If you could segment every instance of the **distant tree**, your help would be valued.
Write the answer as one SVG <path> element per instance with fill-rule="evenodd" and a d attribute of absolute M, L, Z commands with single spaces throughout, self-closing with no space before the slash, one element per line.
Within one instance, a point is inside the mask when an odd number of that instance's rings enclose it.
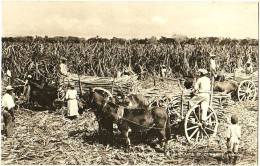
<path fill-rule="evenodd" d="M 80 43 L 80 39 L 78 37 L 70 36 L 67 38 L 67 42 L 70 43 Z"/>
<path fill-rule="evenodd" d="M 218 43 L 221 45 L 229 45 L 231 43 L 231 39 L 229 38 L 225 38 L 223 39 Z"/>
<path fill-rule="evenodd" d="M 164 37 L 162 36 L 159 40 L 160 43 L 169 44 L 177 44 L 177 42 L 174 38 L 170 38 Z"/>
<path fill-rule="evenodd" d="M 157 43 L 157 38 L 154 36 L 152 36 L 152 37 L 148 39 L 148 43 L 155 44 Z"/>
<path fill-rule="evenodd" d="M 114 37 L 110 40 L 113 44 L 114 43 L 125 44 L 126 43 L 126 39 Z"/>
<path fill-rule="evenodd" d="M 249 44 L 249 40 L 245 39 L 241 39 L 243 40 L 240 40 L 239 44 L 242 45 L 248 45 Z"/>

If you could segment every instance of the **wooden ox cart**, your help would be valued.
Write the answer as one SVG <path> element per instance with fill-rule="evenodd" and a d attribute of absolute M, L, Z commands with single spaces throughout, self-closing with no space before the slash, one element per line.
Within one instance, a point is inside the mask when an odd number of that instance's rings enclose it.
<path fill-rule="evenodd" d="M 223 99 L 231 99 L 230 94 L 216 93 L 211 92 L 211 100 L 209 108 L 207 114 L 207 125 L 202 124 L 201 117 L 201 111 L 200 104 L 203 99 L 197 101 L 192 107 L 190 103 L 191 96 L 189 91 L 186 91 L 181 88 L 180 84 L 177 84 L 180 89 L 162 88 L 138 89 L 137 84 L 137 76 L 124 76 L 119 78 L 105 77 L 97 77 L 81 76 L 75 75 L 71 77 L 71 81 L 74 81 L 78 90 L 79 91 L 83 90 L 88 90 L 90 87 L 97 91 L 101 91 L 105 95 L 112 97 L 113 96 L 117 96 L 117 94 L 141 94 L 148 99 L 150 106 L 165 106 L 171 120 L 171 125 L 183 124 L 185 135 L 189 143 L 194 143 L 199 142 L 203 140 L 208 139 L 216 134 L 219 122 L 219 118 L 223 112 L 221 112 L 223 105 Z M 244 80 L 240 82 L 238 92 L 238 96 L 239 100 L 250 99 L 255 98 L 256 91 L 255 84 L 250 80 Z M 244 89 L 246 88 L 251 89 L 250 94 Z M 241 98 L 241 94 L 249 95 Z M 172 80 L 175 81 L 175 85 L 177 80 Z"/>
<path fill-rule="evenodd" d="M 237 82 L 239 86 L 238 87 L 237 93 L 237 97 L 239 101 L 251 101 L 255 100 L 257 96 L 258 82 L 258 70 L 255 72 L 249 75 L 243 72 L 242 71 L 241 69 L 237 69 L 236 71 L 235 69 L 235 73 L 230 73 L 226 75 L 227 78 L 225 79 L 232 80 L 233 80 Z"/>

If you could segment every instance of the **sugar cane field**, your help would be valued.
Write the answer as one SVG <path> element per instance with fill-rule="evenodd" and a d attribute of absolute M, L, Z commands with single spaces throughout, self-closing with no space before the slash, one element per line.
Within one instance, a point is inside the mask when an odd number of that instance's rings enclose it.
<path fill-rule="evenodd" d="M 237 40 L 214 38 L 191 38 L 179 40 L 171 38 L 162 38 L 156 41 L 148 40 L 129 40 L 117 38 L 110 39 L 96 38 L 85 40 L 78 38 L 38 38 L 25 37 L 23 38 L 4 38 L 2 45 L 2 94 L 5 94 L 6 80 L 6 71 L 10 70 L 12 74 L 11 84 L 14 89 L 16 107 L 13 133 L 11 137 L 7 137 L 1 132 L 1 161 L 3 165 L 12 164 L 78 164 L 112 165 L 127 164 L 131 165 L 144 164 L 176 165 L 205 164 L 214 165 L 225 164 L 227 148 L 225 134 L 231 115 L 236 115 L 242 130 L 237 165 L 257 165 L 258 104 L 258 41 L 247 39 Z M 77 119 L 69 120 L 64 115 L 67 109 L 65 101 L 60 108 L 46 108 L 37 103 L 29 107 L 26 102 L 26 96 L 23 90 L 28 75 L 38 80 L 44 80 L 45 84 L 61 87 L 58 83 L 60 78 L 59 65 L 61 57 L 65 57 L 69 72 L 74 74 L 70 77 L 78 93 L 84 93 L 90 88 L 100 87 L 110 92 L 114 98 L 120 94 L 141 94 L 151 102 L 158 98 L 169 97 L 166 99 L 179 101 L 183 93 L 178 82 L 194 75 L 201 67 L 210 71 L 209 64 L 210 54 L 215 54 L 219 72 L 227 78 L 240 84 L 243 80 L 234 80 L 238 70 L 244 67 L 249 58 L 255 71 L 246 80 L 250 80 L 254 84 L 255 90 L 254 99 L 241 101 L 232 97 L 228 98 L 223 97 L 224 104 L 217 103 L 214 107 L 218 120 L 217 135 L 193 144 L 188 142 L 184 131 L 184 123 L 186 112 L 185 107 L 174 107 L 172 111 L 181 116 L 181 109 L 185 110 L 182 120 L 171 127 L 172 132 L 165 154 L 152 143 L 144 139 L 143 132 L 130 132 L 131 145 L 130 150 L 126 151 L 121 139 L 120 133 L 116 124 L 113 125 L 114 145 L 105 145 L 99 142 L 98 135 L 98 124 L 97 119 L 93 112 L 88 109 L 84 110 Z M 119 71 L 129 71 L 129 75 L 117 78 L 117 73 Z M 164 65 L 167 73 L 162 77 L 161 69 Z M 63 88 L 67 86 L 68 82 L 63 82 Z M 217 96 L 226 96 L 221 93 Z M 212 97 L 215 103 L 217 98 Z"/>

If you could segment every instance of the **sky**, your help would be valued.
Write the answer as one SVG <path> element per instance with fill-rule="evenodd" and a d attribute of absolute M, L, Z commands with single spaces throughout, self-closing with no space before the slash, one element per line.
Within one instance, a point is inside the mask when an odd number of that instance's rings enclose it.
<path fill-rule="evenodd" d="M 258 6 L 257 2 L 178 2 L 171 2 L 167 1 L 161 2 L 157 1 L 147 2 L 121 2 L 117 1 L 105 2 L 98 2 L 88 1 L 89 2 L 78 1 L 4 1 L 2 5 L 2 32 L 3 36 L 24 36 L 26 35 L 33 36 L 37 35 L 42 36 L 75 36 L 88 38 L 97 36 L 109 38 L 115 37 L 130 38 L 142 38 L 154 36 L 159 37 L 163 36 L 170 37 L 175 34 L 181 35 L 185 35 L 189 37 L 207 37 L 212 36 L 216 37 L 245 38 L 258 38 Z"/>

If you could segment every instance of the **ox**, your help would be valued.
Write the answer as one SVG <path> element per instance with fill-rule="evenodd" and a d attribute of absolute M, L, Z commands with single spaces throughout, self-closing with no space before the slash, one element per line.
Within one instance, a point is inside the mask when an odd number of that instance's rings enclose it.
<path fill-rule="evenodd" d="M 169 118 L 166 112 L 165 108 L 159 107 L 154 107 L 146 109 L 142 108 L 127 108 L 121 107 L 111 102 L 107 102 L 109 103 L 106 103 L 103 109 L 103 113 L 105 117 L 112 119 L 114 123 L 117 123 L 119 129 L 124 140 L 125 140 L 126 150 L 129 150 L 131 144 L 128 136 L 129 130 L 130 129 L 135 132 L 138 131 L 140 132 L 150 130 L 156 131 L 152 133 L 157 133 L 162 147 L 166 150 L 168 140 L 170 139 L 171 130 L 169 120 Z"/>
<path fill-rule="evenodd" d="M 30 105 L 32 106 L 37 102 L 40 106 L 49 108 L 52 110 L 55 108 L 54 105 L 55 102 L 58 97 L 58 88 L 48 85 L 47 85 L 43 82 L 35 80 L 29 79 L 28 82 L 27 92 L 26 97 Z"/>
<path fill-rule="evenodd" d="M 95 115 L 98 122 L 99 128 L 99 141 L 103 144 L 113 144 L 113 123 L 112 119 L 107 116 L 104 115 L 103 109 L 105 104 L 108 100 L 108 99 L 92 89 L 91 87 L 90 90 L 85 93 L 81 95 L 81 101 L 83 105 L 83 109 L 91 108 L 91 109 Z"/>
<path fill-rule="evenodd" d="M 225 77 L 222 75 L 218 75 L 215 79 L 213 90 L 217 92 L 222 92 L 226 94 L 230 93 L 234 93 L 233 94 L 237 91 L 238 87 L 238 83 L 234 81 L 230 80 L 225 80 Z"/>

